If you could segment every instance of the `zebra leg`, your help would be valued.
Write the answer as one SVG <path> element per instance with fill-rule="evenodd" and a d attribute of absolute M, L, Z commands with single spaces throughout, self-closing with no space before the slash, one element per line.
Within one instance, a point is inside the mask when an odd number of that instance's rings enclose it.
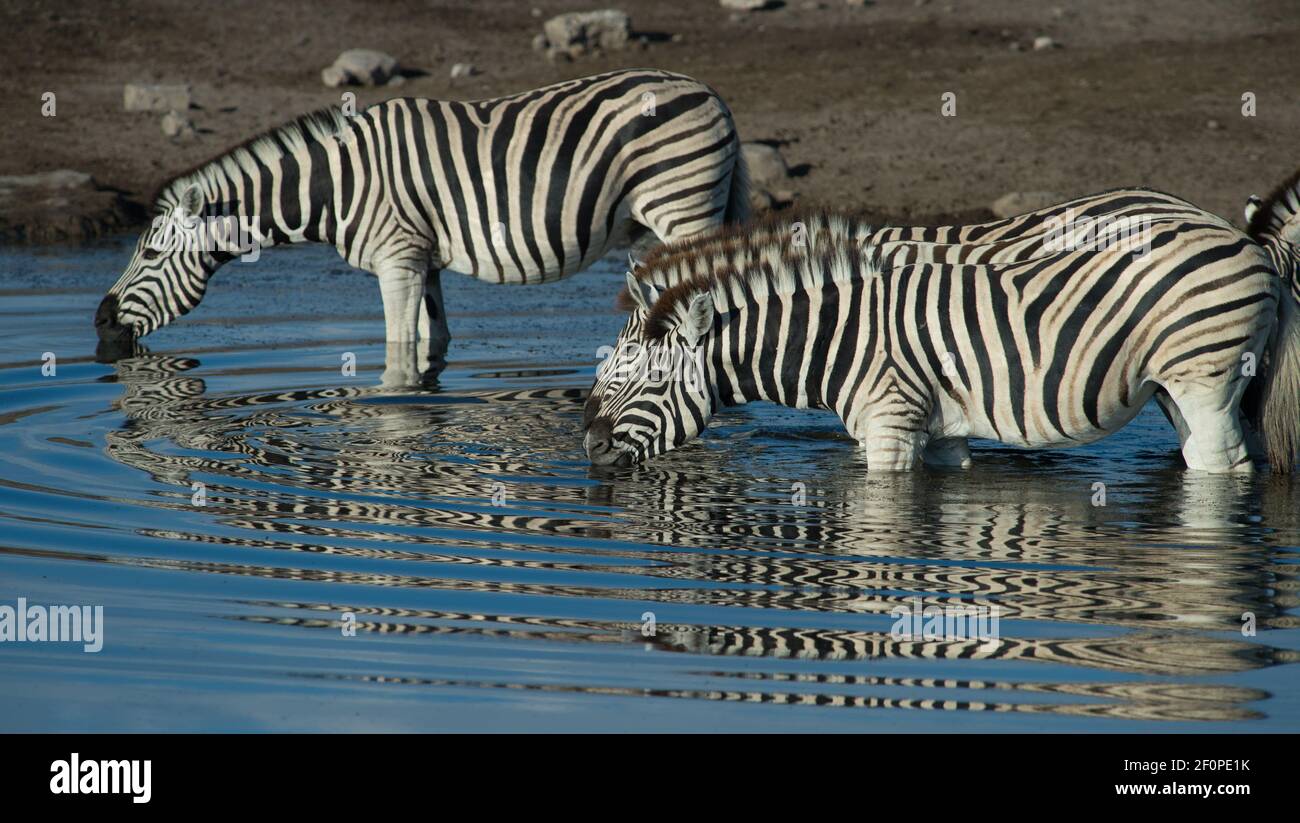
<path fill-rule="evenodd" d="M 412 386 L 420 384 L 416 347 L 425 276 L 425 271 L 402 267 L 385 267 L 377 271 L 385 315 L 387 349 L 386 354 L 386 365 L 381 384 L 386 387 Z"/>
<path fill-rule="evenodd" d="M 1187 424 L 1173 399 L 1165 389 L 1159 387 L 1154 396 L 1156 401 L 1168 421 L 1175 430 L 1179 439 L 1180 449 L 1185 448 L 1190 432 Z M 1252 460 L 1263 460 L 1265 453 L 1257 434 L 1244 422 L 1244 417 L 1239 410 L 1238 415 L 1245 437 L 1248 454 Z"/>
<path fill-rule="evenodd" d="M 971 466 L 972 460 L 967 439 L 963 437 L 950 437 L 939 439 L 932 439 L 926 444 L 922 459 L 926 464 L 939 467 L 952 467 L 967 468 Z"/>
<path fill-rule="evenodd" d="M 385 314 L 386 338 L 388 342 L 414 343 L 418 337 L 419 319 L 426 276 L 426 272 L 404 267 L 381 268 L 377 272 Z"/>
<path fill-rule="evenodd" d="M 440 277 L 441 269 L 431 268 L 426 275 L 422 308 L 420 313 L 418 330 L 421 341 L 420 352 L 424 377 L 425 381 L 435 379 L 446 368 L 446 356 L 451 338 L 446 317 L 444 300 L 441 288 Z"/>
<path fill-rule="evenodd" d="M 865 450 L 869 471 L 907 471 L 916 468 L 928 442 L 928 434 L 916 428 L 914 421 L 894 416 L 880 416 L 866 420 L 863 436 L 858 438 Z"/>
<path fill-rule="evenodd" d="M 1169 423 L 1175 430 L 1179 439 L 1180 449 L 1185 447 L 1190 432 L 1182 415 L 1173 399 L 1165 389 L 1157 388 L 1154 397 Z"/>
<path fill-rule="evenodd" d="M 1189 469 L 1210 472 L 1252 472 L 1253 466 L 1237 407 L 1238 396 L 1225 396 L 1223 391 L 1199 391 L 1174 385 L 1166 387 L 1188 432 L 1182 447 L 1184 459 Z"/>
<path fill-rule="evenodd" d="M 383 388 L 393 389 L 417 386 L 421 383 L 417 347 L 416 342 L 389 341 L 386 345 L 385 369 L 381 378 L 381 384 Z"/>

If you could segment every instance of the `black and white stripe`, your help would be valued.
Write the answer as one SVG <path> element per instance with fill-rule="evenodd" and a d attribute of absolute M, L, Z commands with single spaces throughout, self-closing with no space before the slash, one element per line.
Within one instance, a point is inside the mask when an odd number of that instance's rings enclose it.
<path fill-rule="evenodd" d="M 768 230 L 710 247 L 708 240 L 666 251 L 645 265 L 660 270 L 628 279 L 635 311 L 630 326 L 641 348 L 616 378 L 610 369 L 596 383 L 597 408 L 588 410 L 587 452 L 597 463 L 636 463 L 688 441 L 723 406 L 755 400 L 835 410 L 868 451 L 868 463 L 881 468 L 910 468 L 934 444 L 956 444 L 955 453 L 932 455 L 964 463 L 964 438 L 972 435 L 1024 446 L 1070 446 L 1098 439 L 1126 424 L 1159 388 L 1168 393 L 1189 467 L 1217 471 L 1248 469 L 1251 465 L 1237 411 L 1251 374 L 1242 364 L 1265 353 L 1270 338 L 1294 332 L 1293 307 L 1266 248 L 1214 216 L 1182 203 L 1186 214 L 1148 217 L 1145 254 L 1121 244 L 1087 244 L 1083 249 L 1026 253 L 1033 243 L 1004 242 L 977 263 L 909 262 L 917 250 L 880 242 L 842 242 L 867 232 L 852 226 L 797 247 Z M 643 366 L 669 349 L 687 350 L 700 347 L 705 390 Z M 968 243 L 990 237 L 975 232 L 918 230 L 900 239 L 928 243 L 925 254 L 980 256 Z M 1289 363 L 1262 372 L 1268 386 L 1292 373 Z M 650 283 L 677 282 L 660 295 Z M 1280 457 L 1274 467 L 1286 469 L 1291 461 Z"/>
<path fill-rule="evenodd" d="M 878 268 L 921 262 L 997 264 L 1028 261 L 1053 254 L 1066 244 L 1102 247 L 1130 241 L 1155 222 L 1204 217 L 1204 211 L 1182 199 L 1151 189 L 1133 188 L 1112 190 L 1076 198 L 1031 212 L 982 224 L 929 227 L 893 226 L 874 227 L 864 222 L 824 212 L 774 216 L 748 226 L 724 229 L 661 248 L 644 263 L 633 262 L 632 270 L 639 281 L 650 286 L 646 296 L 651 303 L 660 291 L 691 278 L 713 276 L 722 268 L 730 270 L 760 265 L 757 250 L 770 243 L 803 247 L 854 244 L 873 257 Z M 969 449 L 964 438 L 929 442 L 926 457 L 929 462 L 969 465 Z M 612 351 L 621 351 L 641 333 L 641 316 L 633 310 Z M 1182 422 L 1176 406 L 1163 388 L 1157 387 L 1155 398 L 1176 430 Z M 594 386 L 585 409 L 584 428 L 595 418 L 602 394 Z M 609 376 L 606 384 L 617 383 L 619 376 Z M 623 309 L 633 308 L 624 300 Z"/>
<path fill-rule="evenodd" d="M 202 249 L 168 248 L 162 233 L 195 218 L 233 217 L 254 223 L 258 244 L 329 242 L 352 265 L 379 275 L 389 341 L 432 340 L 435 358 L 445 352 L 448 336 L 438 277 L 444 267 L 497 283 L 542 283 L 565 277 L 585 268 L 615 245 L 651 236 L 663 241 L 678 240 L 746 216 L 748 197 L 739 141 L 729 109 L 710 88 L 690 78 L 658 70 L 626 70 L 570 81 L 503 98 L 473 102 L 404 98 L 385 101 L 348 118 L 336 108 L 308 115 L 261 136 L 171 181 L 157 198 L 158 220 L 141 238 L 131 263 L 102 303 L 96 319 L 103 340 L 138 339 L 197 306 L 212 272 L 247 249 L 233 240 Z"/>

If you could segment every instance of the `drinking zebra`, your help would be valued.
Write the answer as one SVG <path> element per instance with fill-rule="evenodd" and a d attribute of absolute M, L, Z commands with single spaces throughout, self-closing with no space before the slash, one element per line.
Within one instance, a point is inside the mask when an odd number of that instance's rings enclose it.
<path fill-rule="evenodd" d="M 760 233 L 751 244 L 742 234 L 719 250 L 667 250 L 649 265 L 678 271 L 627 278 L 636 348 L 605 369 L 597 382 L 598 407 L 587 415 L 586 450 L 594 463 L 629 465 L 680 445 L 699 434 L 719 407 L 756 400 L 835 410 L 866 451 L 873 468 L 912 468 L 931 441 L 962 443 L 970 435 L 1030 447 L 1070 446 L 1094 441 L 1124 426 L 1159 389 L 1167 391 L 1188 467 L 1212 471 L 1248 470 L 1251 465 L 1237 409 L 1257 366 L 1260 374 L 1257 414 L 1273 468 L 1284 472 L 1293 465 L 1300 421 L 1300 331 L 1296 244 L 1300 239 L 1299 199 L 1294 179 L 1261 205 L 1248 237 L 1209 213 L 1150 220 L 1145 250 L 1102 244 L 1006 262 L 881 264 L 882 250 L 863 255 L 859 244 L 830 242 L 802 249 Z M 660 295 L 650 283 L 677 282 Z"/>
<path fill-rule="evenodd" d="M 447 268 L 497 283 L 542 283 L 566 277 L 590 265 L 615 245 L 652 235 L 662 242 L 680 239 L 747 215 L 748 195 L 738 136 L 728 108 L 710 88 L 690 78 L 658 70 L 626 70 L 570 81 L 498 99 L 468 102 L 404 98 L 382 102 L 349 117 L 336 107 L 302 116 L 174 178 L 157 195 L 155 224 L 141 235 L 128 267 L 100 304 L 94 320 L 102 342 L 131 343 L 196 307 L 215 269 L 257 247 L 310 241 L 332 244 L 350 264 L 378 275 L 389 342 L 409 343 L 419 337 L 431 341 L 431 354 L 440 361 L 450 339 L 440 286 L 440 270 Z"/>
<path fill-rule="evenodd" d="M 1113 190 L 1081 197 L 1035 211 L 983 224 L 930 227 L 877 226 L 840 215 L 816 211 L 788 216 L 776 214 L 745 227 L 721 229 L 657 249 L 645 264 L 631 259 L 631 271 L 639 281 L 650 286 L 647 299 L 652 303 L 661 291 L 686 279 L 715 274 L 717 261 L 726 257 L 726 267 L 739 268 L 757 265 L 757 250 L 767 243 L 790 244 L 813 250 L 828 244 L 854 244 L 875 257 L 877 266 L 889 267 L 909 262 L 1008 263 L 1045 257 L 1065 249 L 1089 245 L 1096 247 L 1124 244 L 1141 247 L 1146 229 L 1156 220 L 1204 218 L 1204 210 L 1179 198 L 1147 188 Z M 938 464 L 969 466 L 971 453 L 964 437 L 928 441 L 925 461 Z M 640 317 L 624 291 L 618 305 L 630 315 L 614 346 L 604 350 L 610 354 L 624 350 L 641 333 Z M 1170 423 L 1185 437 L 1177 408 L 1163 388 L 1156 388 L 1155 399 Z M 593 385 L 584 412 L 584 429 L 599 410 L 602 390 Z M 605 386 L 618 382 L 618 376 L 611 374 Z"/>

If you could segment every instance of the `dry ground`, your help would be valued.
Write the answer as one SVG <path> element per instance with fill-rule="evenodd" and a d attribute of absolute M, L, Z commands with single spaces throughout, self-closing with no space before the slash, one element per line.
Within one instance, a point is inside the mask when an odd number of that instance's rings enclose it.
<path fill-rule="evenodd" d="M 714 86 L 730 104 L 745 139 L 781 140 L 788 163 L 806 172 L 797 182 L 801 201 L 913 220 L 977 216 L 996 197 L 1013 190 L 1046 190 L 1068 196 L 1120 185 L 1145 185 L 1167 190 L 1237 220 L 1246 194 L 1262 193 L 1300 165 L 1300 2 L 1281 0 L 1024 1 L 997 0 L 883 0 L 859 9 L 838 0 L 793 0 L 780 9 L 736 16 L 708 0 L 609 3 L 632 14 L 635 29 L 651 35 L 649 45 L 568 63 L 550 63 L 529 47 L 544 18 L 559 12 L 601 7 L 564 0 L 450 2 L 313 0 L 200 2 L 56 0 L 12 0 L 0 7 L 3 127 L 0 131 L 0 175 L 75 168 L 139 201 L 169 176 L 299 112 L 339 101 L 339 91 L 323 87 L 318 74 L 342 49 L 378 48 L 427 73 L 396 89 L 360 89 L 361 104 L 396 95 L 480 99 L 623 66 L 648 65 L 687 73 Z M 162 135 L 156 115 L 123 112 L 122 84 L 135 81 L 191 83 L 198 108 L 189 112 L 202 132 L 194 142 L 175 144 Z M 472 62 L 483 74 L 452 82 L 448 69 L 455 62 Z M 58 116 L 41 117 L 41 93 L 57 93 Z M 957 94 L 957 117 L 941 117 L 941 95 Z M 1053 37 L 1061 47 L 1037 52 L 1030 45 L 1039 34 Z M 1242 117 L 1242 94 L 1256 95 L 1257 117 Z"/>

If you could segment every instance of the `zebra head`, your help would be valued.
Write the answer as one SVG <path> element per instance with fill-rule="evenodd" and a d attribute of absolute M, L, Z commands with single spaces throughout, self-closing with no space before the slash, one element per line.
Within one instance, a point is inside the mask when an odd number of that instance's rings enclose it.
<path fill-rule="evenodd" d="M 640 338 L 647 313 L 646 306 L 653 305 L 659 294 L 654 286 L 648 285 L 634 289 L 630 286 L 642 264 L 629 254 L 629 268 L 627 274 L 628 288 L 619 297 L 618 306 L 628 312 L 628 320 L 618 336 L 613 347 L 602 347 L 598 352 L 602 359 L 597 371 L 597 376 L 585 403 L 582 423 L 584 432 L 589 428 L 599 411 L 603 394 L 613 386 L 621 385 L 623 376 L 608 369 L 614 354 L 632 350 Z"/>
<path fill-rule="evenodd" d="M 202 298 L 210 275 L 231 256 L 218 250 L 201 223 L 205 202 L 203 191 L 196 182 L 174 192 L 170 187 L 158 200 L 158 212 L 149 228 L 142 233 L 127 268 L 98 306 L 94 322 L 101 344 L 128 345 L 193 309 Z"/>
<path fill-rule="evenodd" d="M 593 465 L 630 466 L 677 447 L 700 435 L 718 406 L 707 378 L 703 341 L 712 329 L 716 313 L 711 293 L 686 285 L 670 289 L 660 298 L 653 286 L 639 281 L 630 272 L 626 281 L 634 307 L 613 353 L 603 362 L 584 413 L 585 449 Z"/>

